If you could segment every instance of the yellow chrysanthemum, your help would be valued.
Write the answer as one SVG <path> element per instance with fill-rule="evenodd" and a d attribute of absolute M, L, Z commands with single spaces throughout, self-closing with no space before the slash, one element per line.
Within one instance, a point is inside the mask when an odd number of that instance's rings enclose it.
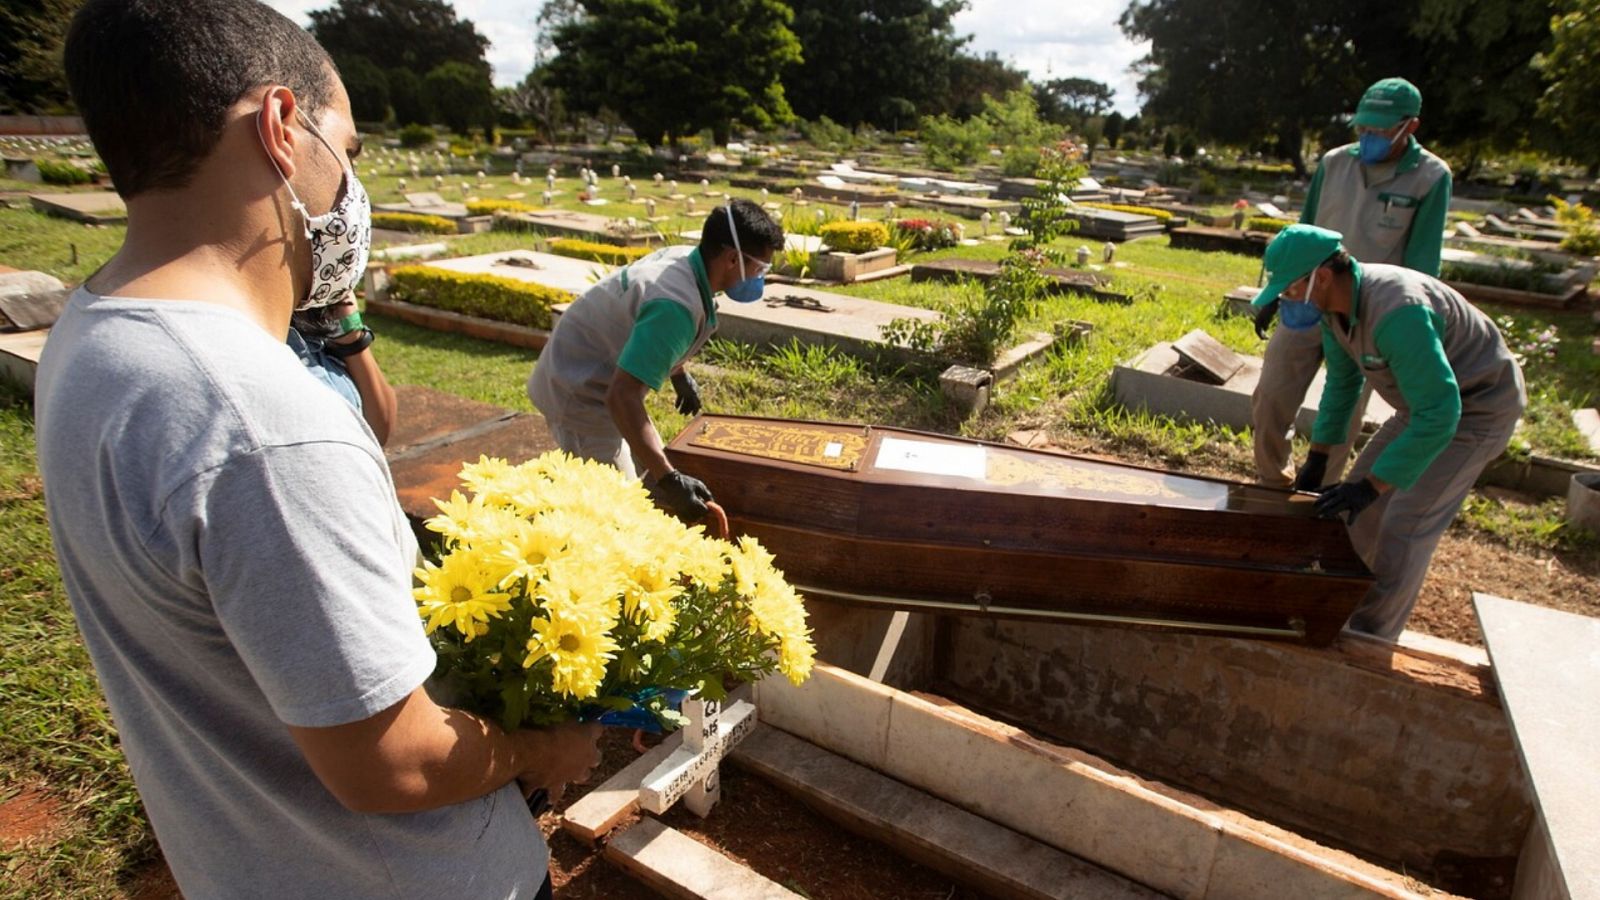
<path fill-rule="evenodd" d="M 802 634 L 785 636 L 780 642 L 778 667 L 780 672 L 795 685 L 800 685 L 808 678 L 813 667 L 815 652 L 814 647 L 809 638 L 809 632 Z"/>
<path fill-rule="evenodd" d="M 522 479 L 517 467 L 500 458 L 491 458 L 481 455 L 478 462 L 465 464 L 460 474 L 462 482 L 477 496 L 483 498 L 485 502 L 494 505 L 502 505 L 509 492 L 513 492 L 520 487 Z"/>
<path fill-rule="evenodd" d="M 414 589 L 414 596 L 429 634 L 444 626 L 451 627 L 470 641 L 487 633 L 489 621 L 500 616 L 510 608 L 512 597 L 498 589 L 498 577 L 486 566 L 483 553 L 463 549 L 447 554 L 438 566 L 428 561 L 414 573 L 421 585 Z"/>
<path fill-rule="evenodd" d="M 536 618 L 533 623 L 533 634 L 527 643 L 528 655 L 523 665 L 530 667 L 547 658 L 551 661 L 553 690 L 576 699 L 587 699 L 594 696 L 605 677 L 607 663 L 613 658 L 618 647 L 608 632 L 588 617 L 555 614 L 548 618 Z"/>
<path fill-rule="evenodd" d="M 548 512 L 529 520 L 518 517 L 500 540 L 498 558 L 506 568 L 505 581 L 524 578 L 537 582 L 542 575 L 547 560 L 562 554 L 573 541 L 574 525 L 570 518 L 557 512 Z"/>

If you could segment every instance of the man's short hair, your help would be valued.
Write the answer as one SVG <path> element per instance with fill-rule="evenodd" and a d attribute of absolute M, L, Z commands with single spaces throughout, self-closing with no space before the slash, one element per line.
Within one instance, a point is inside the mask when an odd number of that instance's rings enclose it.
<path fill-rule="evenodd" d="M 768 252 L 775 252 L 784 246 L 784 235 L 781 225 L 756 203 L 742 199 L 735 199 L 729 202 L 737 229 L 739 246 L 744 252 L 753 256 L 760 256 Z M 702 256 L 709 257 L 734 246 L 728 222 L 728 215 L 720 205 L 709 214 L 702 228 L 700 245 Z"/>
<path fill-rule="evenodd" d="M 71 92 L 89 134 L 119 194 L 126 199 L 150 190 L 182 188 L 219 141 L 228 109 L 250 90 L 280 84 L 292 89 L 307 116 L 312 118 L 331 102 L 334 92 L 331 60 L 314 38 L 287 18 L 256 0 L 88 0 L 74 17 L 65 44 L 64 61 Z"/>

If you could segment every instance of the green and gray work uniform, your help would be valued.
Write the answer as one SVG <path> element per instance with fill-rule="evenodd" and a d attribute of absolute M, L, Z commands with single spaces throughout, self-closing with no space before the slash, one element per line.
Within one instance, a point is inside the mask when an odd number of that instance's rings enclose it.
<path fill-rule="evenodd" d="M 1326 313 L 1319 331 L 1328 364 L 1328 375 L 1313 435 L 1314 443 L 1336 445 L 1347 441 L 1350 415 L 1366 383 L 1398 411 L 1366 445 L 1347 478 L 1352 481 L 1372 476 L 1392 486 L 1350 526 L 1352 542 L 1378 580 L 1351 618 L 1349 628 L 1393 640 L 1399 636 L 1414 606 L 1436 546 L 1482 470 L 1504 450 L 1527 403 L 1522 372 L 1493 323 L 1446 283 L 1399 266 L 1356 263 L 1349 327 Z"/>
<path fill-rule="evenodd" d="M 1452 178 L 1449 166 L 1410 137 L 1408 148 L 1397 161 L 1375 165 L 1362 165 L 1356 143 L 1330 150 L 1323 158 L 1314 177 L 1300 221 L 1340 232 L 1349 255 L 1364 262 L 1400 265 L 1435 277 L 1439 273 L 1444 227 L 1451 196 Z M 1286 487 L 1293 482 L 1290 439 L 1295 418 L 1323 360 L 1317 329 L 1295 330 L 1279 327 L 1273 331 L 1266 348 L 1260 380 L 1252 398 L 1253 441 L 1258 479 L 1265 484 Z M 1348 443 L 1330 449 L 1327 482 L 1338 482 L 1350 450 Z M 1351 412 L 1351 431 L 1358 431 L 1365 404 L 1363 398 Z"/>
<path fill-rule="evenodd" d="M 699 248 L 667 247 L 611 274 L 592 286 L 560 317 L 527 382 L 528 397 L 544 416 L 559 447 L 574 455 L 611 464 L 634 477 L 640 470 L 606 406 L 606 396 L 616 371 L 624 371 L 655 391 L 661 388 L 673 371 L 702 348 L 717 328 L 716 309 Z"/>

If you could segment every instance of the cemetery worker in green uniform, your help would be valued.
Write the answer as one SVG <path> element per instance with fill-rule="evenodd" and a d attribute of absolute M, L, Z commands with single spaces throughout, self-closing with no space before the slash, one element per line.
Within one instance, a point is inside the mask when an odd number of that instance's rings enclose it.
<path fill-rule="evenodd" d="M 424 685 L 438 665 L 412 592 L 418 550 L 382 450 L 360 413 L 308 370 L 286 342 L 293 311 L 340 304 L 351 296 L 369 257 L 371 206 L 353 167 L 361 147 L 347 94 L 328 55 L 305 30 L 257 0 L 87 0 L 74 16 L 64 44 L 64 70 L 86 129 L 128 211 L 124 244 L 71 297 L 52 331 L 38 370 L 35 415 L 50 531 L 64 586 L 144 807 L 179 888 L 186 897 L 533 898 L 548 890 L 548 851 L 524 793 L 583 780 L 599 760 L 599 725 L 573 723 L 507 732 L 492 721 L 436 702 Z"/>
<path fill-rule="evenodd" d="M 589 289 L 560 317 L 529 378 L 526 391 L 542 414 L 560 448 L 575 455 L 608 463 L 629 474 L 642 476 L 659 505 L 689 522 L 704 518 L 711 495 L 704 483 L 672 468 L 644 402 L 647 394 L 673 381 L 679 411 L 692 416 L 700 410 L 699 390 L 683 365 L 703 347 L 717 328 L 715 295 L 722 293 L 739 303 L 758 301 L 774 253 L 784 245 L 783 229 L 759 206 L 747 200 L 734 200 L 707 215 L 698 247 L 667 247 L 612 273 Z"/>
<path fill-rule="evenodd" d="M 1310 187 L 1300 221 L 1343 233 L 1347 250 L 1362 262 L 1400 265 L 1435 277 L 1439 274 L 1443 233 L 1453 186 L 1449 165 L 1416 142 L 1422 96 L 1408 80 L 1388 77 L 1373 84 L 1361 98 L 1353 122 L 1359 141 L 1330 150 L 1322 159 Z M 1268 341 L 1259 382 L 1252 398 L 1253 438 L 1257 478 L 1265 484 L 1312 491 L 1337 480 L 1351 451 L 1349 441 L 1332 447 L 1297 474 L 1290 467 L 1293 422 L 1322 363 L 1319 329 L 1285 327 L 1282 319 Z M 1263 336 L 1276 308 L 1270 305 L 1259 308 L 1256 328 Z M 1352 411 L 1351 442 L 1356 437 L 1366 403 L 1364 396 Z"/>
<path fill-rule="evenodd" d="M 1348 628 L 1392 640 L 1399 636 L 1415 604 L 1435 547 L 1482 470 L 1504 450 L 1527 403 L 1522 372 L 1493 322 L 1442 281 L 1401 266 L 1358 262 L 1342 245 L 1339 233 L 1311 225 L 1293 225 L 1275 238 L 1266 251 L 1267 284 L 1256 303 L 1278 302 L 1284 322 L 1315 322 L 1329 370 L 1312 439 L 1313 455 L 1347 441 L 1351 412 L 1367 383 L 1397 411 L 1366 444 L 1345 481 L 1323 491 L 1315 506 L 1320 515 L 1347 517 L 1353 544 L 1376 575 L 1376 582 L 1350 620 Z"/>

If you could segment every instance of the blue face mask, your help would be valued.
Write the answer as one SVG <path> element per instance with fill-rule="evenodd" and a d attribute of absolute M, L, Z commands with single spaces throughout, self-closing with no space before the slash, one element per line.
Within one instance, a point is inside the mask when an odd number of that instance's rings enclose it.
<path fill-rule="evenodd" d="M 1309 299 L 1315 276 L 1314 271 L 1305 293 L 1306 299 L 1300 300 L 1281 298 L 1279 308 L 1279 319 L 1282 326 L 1290 331 L 1303 331 L 1317 327 L 1322 317 L 1321 310 Z"/>
<path fill-rule="evenodd" d="M 745 256 L 739 243 L 737 229 L 731 211 L 731 203 L 724 207 L 728 220 L 735 251 L 738 255 L 741 277 L 741 281 L 726 289 L 724 293 L 732 300 L 739 303 L 750 303 L 758 300 L 763 296 L 765 270 L 746 278 Z"/>
<path fill-rule="evenodd" d="M 730 299 L 740 303 L 749 303 L 757 301 L 762 297 L 764 289 L 764 274 L 747 278 L 726 289 L 725 293 Z"/>
<path fill-rule="evenodd" d="M 1359 149 L 1359 158 L 1362 163 L 1369 165 L 1379 164 L 1385 161 L 1397 142 L 1406 138 L 1403 131 L 1392 139 L 1380 133 L 1365 132 L 1359 135 L 1358 139 Z"/>

